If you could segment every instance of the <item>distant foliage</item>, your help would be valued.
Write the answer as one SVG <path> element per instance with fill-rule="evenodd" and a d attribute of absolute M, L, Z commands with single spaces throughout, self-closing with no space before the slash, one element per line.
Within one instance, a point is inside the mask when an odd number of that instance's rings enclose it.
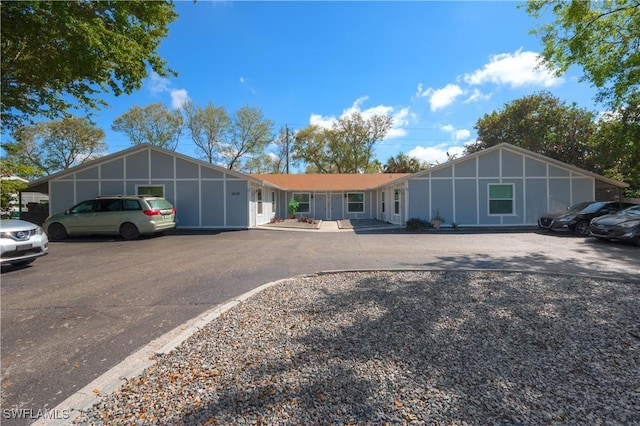
<path fill-rule="evenodd" d="M 478 136 L 478 143 L 466 147 L 466 153 L 472 153 L 505 142 L 530 150 L 569 164 L 589 170 L 595 170 L 594 153 L 589 141 L 595 129 L 594 114 L 578 107 L 574 104 L 567 105 L 546 91 L 514 100 L 504 105 L 502 110 L 486 114 L 477 121 L 475 126 Z"/>
<path fill-rule="evenodd" d="M 418 158 L 409 156 L 401 152 L 397 156 L 389 158 L 386 165 L 383 166 L 383 173 L 415 173 L 428 168 L 432 165 L 426 162 L 421 162 Z"/>
<path fill-rule="evenodd" d="M 183 128 L 183 118 L 180 110 L 171 110 L 161 103 L 155 103 L 144 107 L 135 106 L 125 113 L 116 118 L 112 125 L 112 130 L 122 132 L 128 136 L 133 145 L 137 145 L 145 143 L 171 150 L 176 150 L 179 138 Z"/>
<path fill-rule="evenodd" d="M 79 108 L 88 111 L 106 105 L 98 94 L 110 92 L 116 95 L 129 94 L 141 87 L 143 81 L 151 70 L 162 76 L 176 75 L 156 51 L 162 41 L 168 34 L 169 26 L 178 16 L 171 1 L 34 1 L 3 1 L 1 5 L 1 56 L 1 107 L 3 129 L 13 130 L 21 125 L 30 124 L 37 117 L 56 119 L 70 115 L 69 110 Z"/>
<path fill-rule="evenodd" d="M 632 103 L 634 98 L 640 97 L 640 52 L 638 44 L 640 37 L 640 4 L 635 0 L 593 1 L 582 0 L 568 1 L 544 0 L 528 0 L 526 7 L 528 14 L 535 18 L 544 18 L 546 23 L 549 11 L 555 18 L 554 22 L 541 24 L 532 31 L 543 43 L 542 55 L 547 64 L 561 75 L 572 65 L 578 65 L 584 72 L 584 79 L 590 82 L 599 90 L 598 99 L 609 102 L 613 109 Z"/>
<path fill-rule="evenodd" d="M 103 155 L 108 147 L 104 141 L 106 134 L 87 119 L 82 117 L 68 117 L 58 121 L 43 122 L 28 126 L 19 127 L 12 133 L 13 141 L 2 145 L 9 160 L 19 167 L 20 176 L 24 178 L 34 178 L 47 175 L 79 165 L 85 162 Z"/>
<path fill-rule="evenodd" d="M 355 112 L 349 116 L 341 118 L 334 123 L 331 129 L 323 128 L 313 125 L 297 132 L 293 146 L 293 160 L 308 164 L 308 171 L 318 173 L 362 173 L 369 172 L 379 169 L 379 165 L 374 162 L 373 157 L 375 144 L 386 136 L 392 125 L 392 118 L 385 115 L 375 115 L 365 120 L 359 113 Z"/>

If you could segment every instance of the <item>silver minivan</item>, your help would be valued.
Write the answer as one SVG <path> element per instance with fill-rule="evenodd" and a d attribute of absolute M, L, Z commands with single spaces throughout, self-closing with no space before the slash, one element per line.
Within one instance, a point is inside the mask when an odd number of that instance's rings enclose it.
<path fill-rule="evenodd" d="M 68 209 L 64 212 L 50 216 L 44 221 L 43 228 L 51 240 L 62 240 L 68 236 L 100 234 L 107 235 L 118 235 L 127 240 L 137 239 L 141 235 L 160 234 L 169 229 L 176 228 L 176 211 L 173 205 L 163 197 L 145 196 L 102 196 L 92 199 L 86 200 Z"/>

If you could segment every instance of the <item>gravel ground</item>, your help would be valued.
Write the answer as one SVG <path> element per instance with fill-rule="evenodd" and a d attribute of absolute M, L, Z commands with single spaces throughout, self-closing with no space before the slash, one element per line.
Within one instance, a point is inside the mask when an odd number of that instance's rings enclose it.
<path fill-rule="evenodd" d="M 163 424 L 180 425 L 203 424 L 462 424 L 640 424 L 640 284 L 575 277 L 515 273 L 442 271 L 438 272 L 379 272 L 326 274 L 292 279 L 269 288 L 232 309 L 204 327 L 169 354 L 156 356 L 156 363 L 139 376 L 126 381 L 117 392 L 107 395 L 76 421 L 82 424 Z"/>

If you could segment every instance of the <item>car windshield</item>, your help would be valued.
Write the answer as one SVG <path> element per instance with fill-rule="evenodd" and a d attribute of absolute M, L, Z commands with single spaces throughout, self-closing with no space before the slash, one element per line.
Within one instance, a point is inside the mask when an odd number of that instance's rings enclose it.
<path fill-rule="evenodd" d="M 569 207 L 567 209 L 568 212 L 577 212 L 582 210 L 591 204 L 593 203 L 591 202 L 583 202 L 576 204 Z"/>
<path fill-rule="evenodd" d="M 619 214 L 624 215 L 636 215 L 640 216 L 640 205 L 636 205 L 638 206 L 633 206 L 626 209 L 620 211 Z"/>
<path fill-rule="evenodd" d="M 582 213 L 594 213 L 598 212 L 601 208 L 605 206 L 607 204 L 604 202 L 595 202 L 597 203 L 592 203 L 590 204 L 586 207 L 581 210 Z"/>

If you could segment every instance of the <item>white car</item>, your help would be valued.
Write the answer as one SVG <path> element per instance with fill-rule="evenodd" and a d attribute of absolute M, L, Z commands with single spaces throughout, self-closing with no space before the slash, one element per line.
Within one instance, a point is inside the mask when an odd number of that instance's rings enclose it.
<path fill-rule="evenodd" d="M 48 238 L 41 227 L 30 222 L 15 219 L 0 220 L 0 260 L 2 266 L 9 264 L 21 266 L 26 265 L 32 262 L 38 257 L 48 254 Z"/>

